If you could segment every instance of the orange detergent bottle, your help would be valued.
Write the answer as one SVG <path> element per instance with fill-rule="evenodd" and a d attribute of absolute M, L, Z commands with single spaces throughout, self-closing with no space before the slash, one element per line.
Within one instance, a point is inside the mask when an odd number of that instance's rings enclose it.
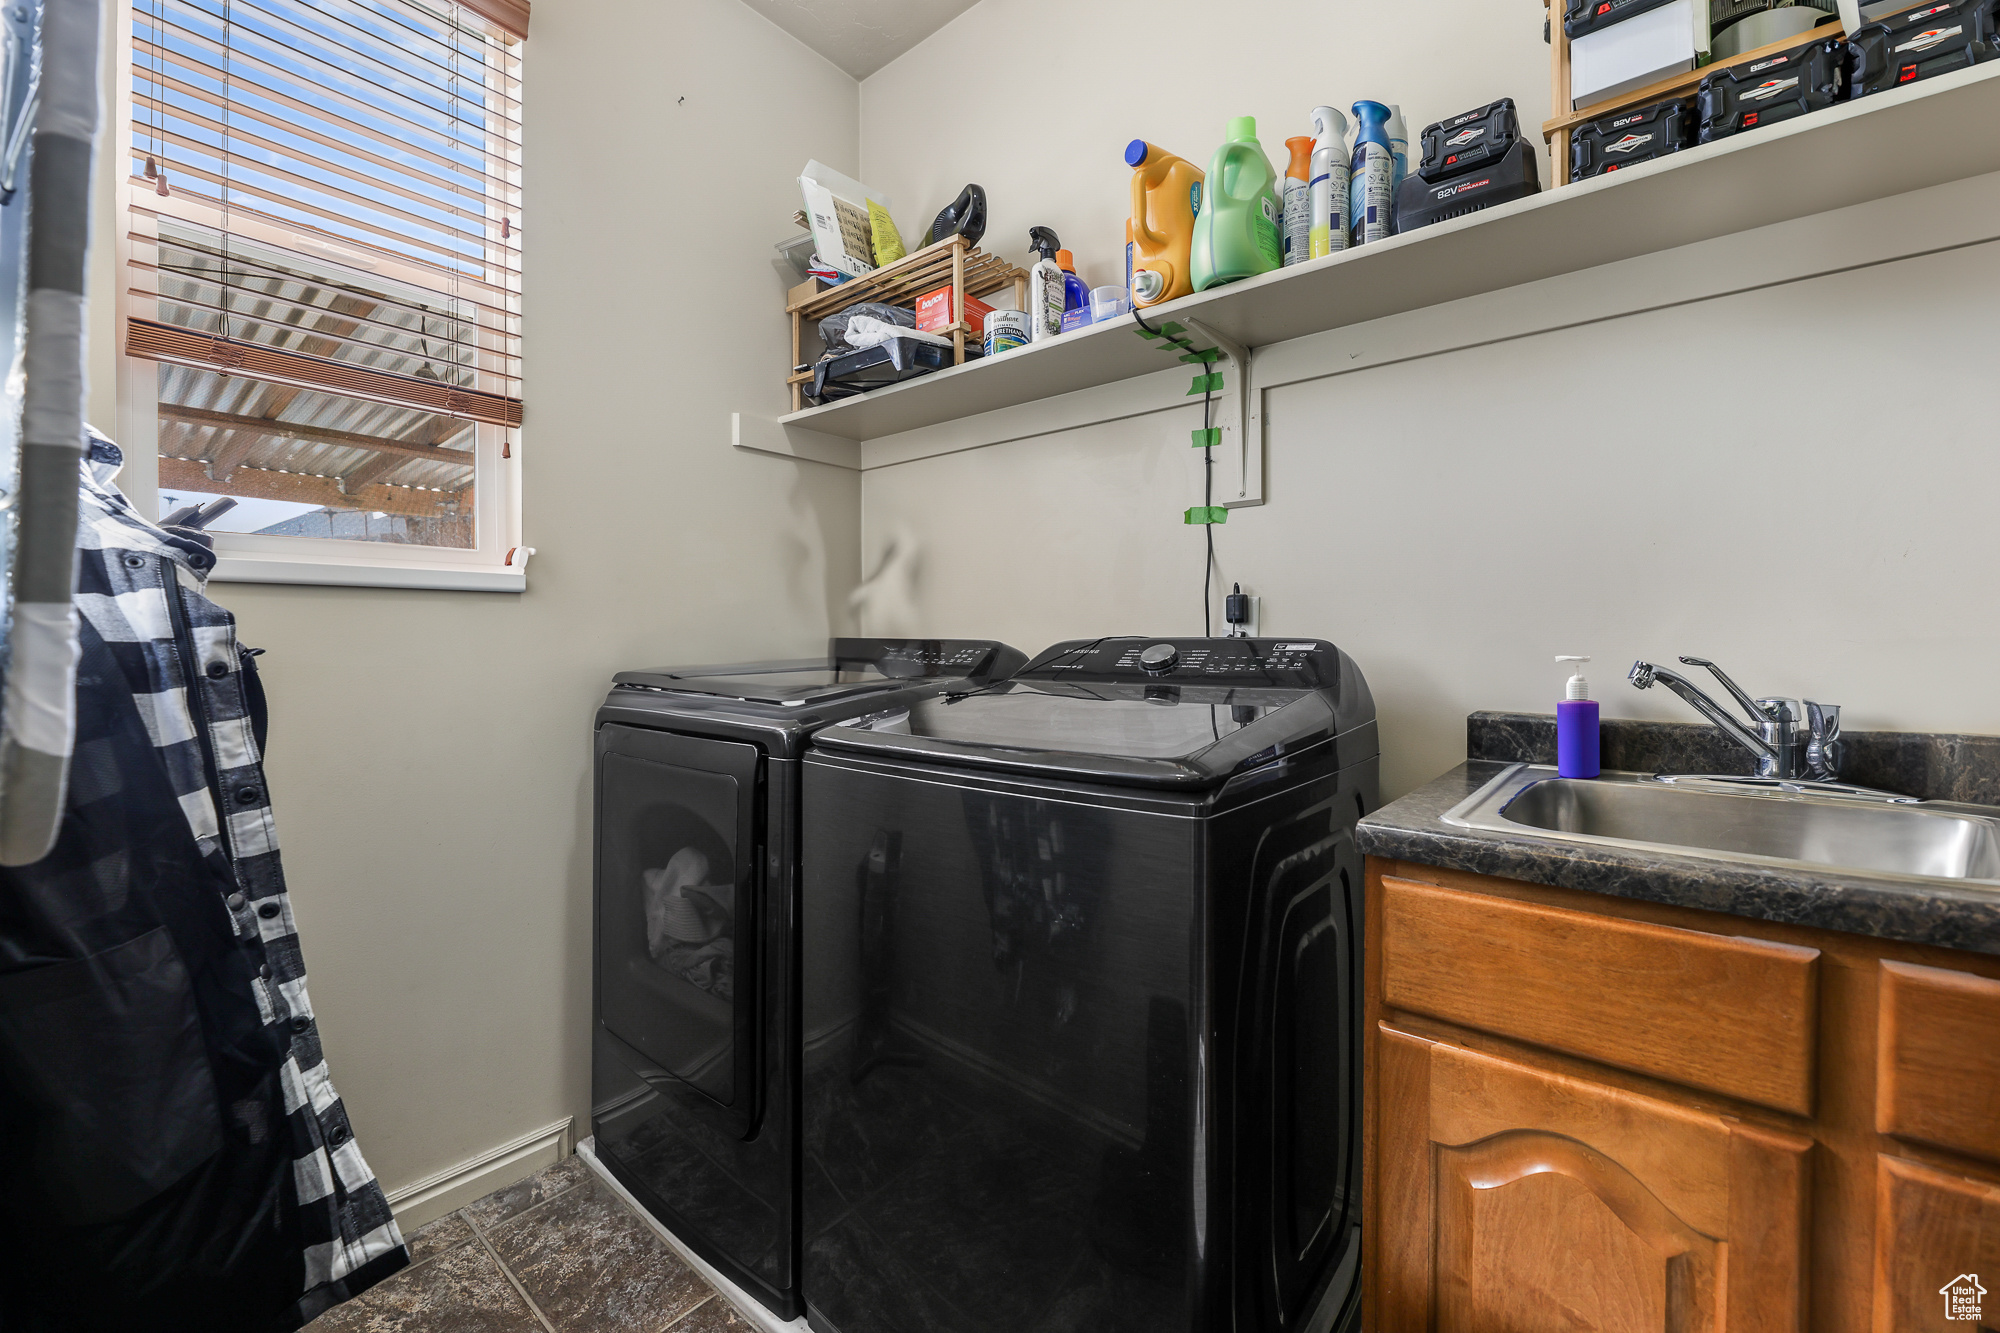
<path fill-rule="evenodd" d="M 1193 164 L 1144 141 L 1133 140 L 1126 151 L 1126 162 L 1133 168 L 1131 204 L 1132 251 L 1130 287 L 1134 305 L 1142 309 L 1192 293 L 1190 251 L 1195 221 L 1203 202 L 1204 172 Z"/>

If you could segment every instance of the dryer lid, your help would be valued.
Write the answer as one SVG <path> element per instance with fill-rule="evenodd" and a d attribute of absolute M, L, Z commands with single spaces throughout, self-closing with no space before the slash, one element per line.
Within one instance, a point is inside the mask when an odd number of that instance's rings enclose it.
<path fill-rule="evenodd" d="M 904 688 L 931 680 L 963 679 L 978 685 L 997 679 L 1022 662 L 1022 654 L 997 642 L 973 640 L 900 640 L 849 638 L 833 640 L 823 657 L 722 665 L 662 668 L 617 673 L 613 683 L 620 687 L 733 700 L 790 708 Z"/>

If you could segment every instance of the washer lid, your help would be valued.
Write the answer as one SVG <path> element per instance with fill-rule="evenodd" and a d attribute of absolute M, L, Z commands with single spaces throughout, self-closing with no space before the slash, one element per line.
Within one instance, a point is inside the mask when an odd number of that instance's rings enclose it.
<path fill-rule="evenodd" d="M 1022 661 L 1020 653 L 992 641 L 855 639 L 834 639 L 824 657 L 723 665 L 664 668 L 617 673 L 613 683 L 620 687 L 793 707 L 903 688 L 929 680 L 962 678 L 979 685 L 998 677 Z"/>
<path fill-rule="evenodd" d="M 1339 650 L 1318 641 L 1168 640 L 1085 640 L 1048 650 L 1010 680 L 981 689 L 939 695 L 820 731 L 813 742 L 827 750 L 1144 786 L 1196 789 L 1219 785 L 1233 775 L 1374 722 L 1373 705 L 1358 670 Z"/>

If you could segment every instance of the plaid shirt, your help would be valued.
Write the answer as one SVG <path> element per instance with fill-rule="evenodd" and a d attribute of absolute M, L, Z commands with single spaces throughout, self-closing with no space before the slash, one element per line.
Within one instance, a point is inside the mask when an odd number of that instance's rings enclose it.
<path fill-rule="evenodd" d="M 189 871 L 204 887 L 192 915 L 216 961 L 187 961 L 189 973 L 237 978 L 220 1001 L 204 995 L 201 1040 L 222 1061 L 253 1047 L 252 1081 L 205 1103 L 236 1135 L 205 1126 L 199 1131 L 226 1156 L 234 1144 L 263 1145 L 245 1181 L 248 1146 L 234 1167 L 200 1155 L 202 1172 L 222 1170 L 230 1191 L 262 1191 L 265 1211 L 238 1225 L 243 1238 L 198 1251 L 204 1302 L 231 1290 L 230 1267 L 212 1252 L 255 1248 L 248 1237 L 288 1236 L 283 1264 L 263 1260 L 243 1281 L 269 1283 L 271 1269 L 297 1262 L 296 1287 L 281 1308 L 257 1307 L 238 1321 L 243 1329 L 294 1329 L 409 1262 L 384 1196 L 353 1137 L 346 1112 L 328 1076 L 278 852 L 251 704 L 262 704 L 249 657 L 237 643 L 233 617 L 203 594 L 215 558 L 202 542 L 148 524 L 109 483 L 123 457 L 94 433 L 79 492 L 80 566 L 76 604 L 86 626 L 85 676 L 126 687 L 193 841 Z M 188 1209 L 179 1199 L 169 1222 L 150 1221 L 146 1245 L 160 1229 L 199 1230 L 215 1210 Z M 174 1184 L 138 1206 L 165 1208 L 182 1186 Z M 69 809 L 78 812 L 93 794 L 73 786 Z M 78 763 L 93 721 L 86 714 L 79 723 Z M 249 1035 L 241 1039 L 216 1035 L 232 1021 Z M 116 665 L 90 676 L 91 654 Z M 0 1333 L 13 1331 L 0 1291 Z M 239 1325 L 210 1321 L 202 1326 L 223 1333 Z M 151 1327 L 179 1327 L 172 1318 L 156 1318 Z M 129 1263 L 130 1242 L 123 1242 L 116 1257 Z M 7 940 L 0 938 L 0 971 L 5 969 Z"/>

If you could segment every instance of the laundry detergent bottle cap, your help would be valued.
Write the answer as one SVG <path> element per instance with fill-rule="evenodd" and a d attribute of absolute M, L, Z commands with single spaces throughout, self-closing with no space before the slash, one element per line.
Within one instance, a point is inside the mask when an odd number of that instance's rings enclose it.
<path fill-rule="evenodd" d="M 1233 117 L 1228 123 L 1225 137 L 1232 142 L 1257 142 L 1256 119 L 1252 116 Z"/>
<path fill-rule="evenodd" d="M 1573 664 L 1577 670 L 1567 680 L 1564 699 L 1556 705 L 1557 731 L 1557 766 L 1560 777 L 1575 779 L 1597 778 L 1601 772 L 1601 729 L 1599 704 L 1588 697 L 1588 684 L 1580 668 L 1591 659 L 1586 656 L 1565 655 L 1554 658 L 1558 664 Z"/>
<path fill-rule="evenodd" d="M 1067 272 L 1075 272 L 1073 253 L 1067 249 L 1058 249 L 1055 255 L 1056 262 L 1060 268 Z"/>
<path fill-rule="evenodd" d="M 1125 162 L 1133 168 L 1130 187 L 1131 206 L 1129 279 L 1134 305 L 1143 308 L 1188 295 L 1193 291 L 1190 273 L 1190 248 L 1196 220 L 1201 210 L 1205 176 L 1200 167 L 1143 140 L 1133 140 L 1126 149 Z"/>

